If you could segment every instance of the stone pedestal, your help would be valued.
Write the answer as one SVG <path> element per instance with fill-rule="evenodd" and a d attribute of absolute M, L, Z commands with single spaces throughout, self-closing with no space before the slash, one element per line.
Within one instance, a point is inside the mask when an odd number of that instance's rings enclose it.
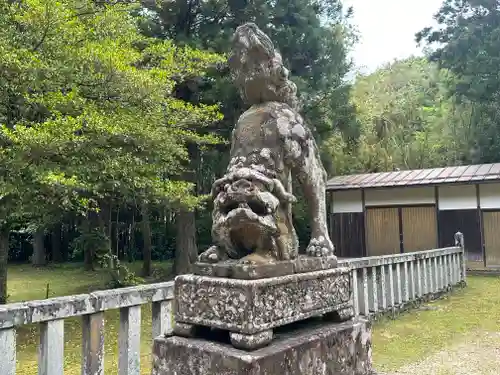
<path fill-rule="evenodd" d="M 238 263 L 216 264 L 197 264 L 196 274 L 178 276 L 175 281 L 175 336 L 154 339 L 153 375 L 371 375 L 371 325 L 366 321 L 355 317 L 352 305 L 353 289 L 350 269 L 337 267 L 335 258 L 319 258 L 301 257 L 295 260 L 256 266 Z"/>
<path fill-rule="evenodd" d="M 276 329 L 276 337 L 269 346 L 249 352 L 233 348 L 229 343 L 207 339 L 200 339 L 179 337 L 157 338 L 154 343 L 152 375 L 367 375 L 372 374 L 371 355 L 371 324 L 358 318 L 341 323 L 330 323 L 322 321 L 306 321 L 287 328 L 286 332 Z"/>
<path fill-rule="evenodd" d="M 252 280 L 231 279 L 227 278 L 191 275 L 183 275 L 176 278 L 175 285 L 176 311 L 175 309 L 176 334 L 189 337 L 196 336 L 196 328 L 201 326 L 225 330 L 230 332 L 231 341 L 235 347 L 250 350 L 264 346 L 271 342 L 274 328 L 316 316 L 330 314 L 339 322 L 353 317 L 351 276 L 348 268 L 333 268 L 325 270 Z"/>

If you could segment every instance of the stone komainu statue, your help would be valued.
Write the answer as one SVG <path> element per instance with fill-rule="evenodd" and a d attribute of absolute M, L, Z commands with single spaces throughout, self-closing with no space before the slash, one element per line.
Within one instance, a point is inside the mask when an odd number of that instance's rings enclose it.
<path fill-rule="evenodd" d="M 233 38 L 232 52 L 229 61 L 232 76 L 244 101 L 251 107 L 241 115 L 232 134 L 231 158 L 225 175 L 213 184 L 212 193 L 214 201 L 212 232 L 214 245 L 199 256 L 199 261 L 212 263 L 233 259 L 255 264 L 296 258 L 298 254 L 298 239 L 292 223 L 291 205 L 296 200 L 292 193 L 292 174 L 296 177 L 302 188 L 310 212 L 312 236 L 306 251 L 309 256 L 332 256 L 334 248 L 327 231 L 325 192 L 326 173 L 321 163 L 317 146 L 311 132 L 298 112 L 298 102 L 295 85 L 288 77 L 288 70 L 283 66 L 282 58 L 270 39 L 254 24 L 248 23 L 237 28 Z"/>

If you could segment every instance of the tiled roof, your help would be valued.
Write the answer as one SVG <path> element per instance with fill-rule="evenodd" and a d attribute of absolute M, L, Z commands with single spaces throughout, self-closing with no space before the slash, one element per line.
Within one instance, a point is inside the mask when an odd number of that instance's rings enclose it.
<path fill-rule="evenodd" d="M 449 183 L 466 183 L 471 182 L 500 180 L 500 163 L 489 164 L 471 165 L 428 169 L 410 170 L 362 174 L 341 176 L 337 176 L 327 181 L 327 190 L 340 190 L 366 188 L 407 186 L 424 185 L 435 185 Z"/>

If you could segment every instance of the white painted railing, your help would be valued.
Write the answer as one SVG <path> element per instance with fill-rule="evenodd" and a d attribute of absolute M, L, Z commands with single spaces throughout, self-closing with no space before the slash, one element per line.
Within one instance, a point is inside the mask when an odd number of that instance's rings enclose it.
<path fill-rule="evenodd" d="M 76 295 L 0 306 L 0 375 L 16 375 L 16 327 L 37 322 L 40 326 L 39 357 L 38 361 L 39 375 L 62 375 L 64 359 L 64 318 L 82 316 L 82 375 L 104 375 L 104 310 L 120 309 L 119 348 L 119 375 L 140 375 L 140 367 L 141 305 L 152 303 L 152 336 L 156 337 L 172 330 L 173 281 L 134 287 L 100 291 L 89 294 Z"/>
<path fill-rule="evenodd" d="M 119 375 L 140 375 L 140 365 L 141 305 L 152 303 L 152 333 L 153 337 L 172 332 L 173 281 L 134 287 L 101 291 L 93 293 L 69 296 L 0 306 L 0 375 L 16 375 L 16 327 L 37 322 L 40 326 L 39 360 L 38 358 L 39 375 L 62 375 L 64 359 L 64 319 L 72 317 L 82 317 L 82 375 L 104 375 L 104 333 L 105 329 L 104 310 L 120 309 L 119 354 Z M 375 257 L 338 260 L 341 265 L 352 267 L 352 278 L 354 287 L 354 305 L 356 314 L 370 315 L 376 313 L 402 308 L 405 304 L 424 298 L 432 298 L 437 294 L 465 281 L 465 267 L 463 251 L 461 247 L 446 248 L 412 253 Z"/>
<path fill-rule="evenodd" d="M 466 280 L 464 252 L 462 247 L 452 247 L 401 254 L 339 260 L 340 265 L 352 268 L 353 296 L 355 313 L 367 316 L 375 315 L 386 312 L 392 312 L 403 309 L 409 304 L 423 300 L 431 300 L 455 286 L 463 284 Z"/>

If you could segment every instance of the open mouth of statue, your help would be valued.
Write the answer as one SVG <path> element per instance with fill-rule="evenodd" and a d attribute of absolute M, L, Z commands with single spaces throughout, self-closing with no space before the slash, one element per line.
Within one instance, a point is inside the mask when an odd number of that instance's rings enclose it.
<path fill-rule="evenodd" d="M 224 213 L 227 215 L 231 214 L 240 216 L 244 211 L 248 215 L 253 217 L 252 212 L 257 216 L 264 216 L 269 214 L 268 210 L 264 203 L 257 200 L 250 200 L 246 202 L 242 202 L 234 201 L 228 204 L 224 208 Z"/>
<path fill-rule="evenodd" d="M 216 224 L 216 230 L 224 234 L 228 248 L 231 248 L 231 258 L 238 259 L 242 259 L 247 256 L 264 251 L 266 254 L 271 249 L 274 238 L 278 232 L 278 229 L 274 213 L 269 213 L 264 202 L 261 203 L 255 199 L 250 198 L 248 201 L 233 201 L 229 200 L 220 209 Z"/>
<path fill-rule="evenodd" d="M 255 247 L 251 244 L 264 236 L 270 236 L 277 231 L 274 216 L 268 212 L 266 208 L 262 203 L 255 201 L 251 201 L 244 203 L 235 203 L 226 207 L 226 214 L 225 223 L 228 228 L 231 228 L 231 236 L 233 243 L 238 242 L 240 246 L 250 250 Z"/>

